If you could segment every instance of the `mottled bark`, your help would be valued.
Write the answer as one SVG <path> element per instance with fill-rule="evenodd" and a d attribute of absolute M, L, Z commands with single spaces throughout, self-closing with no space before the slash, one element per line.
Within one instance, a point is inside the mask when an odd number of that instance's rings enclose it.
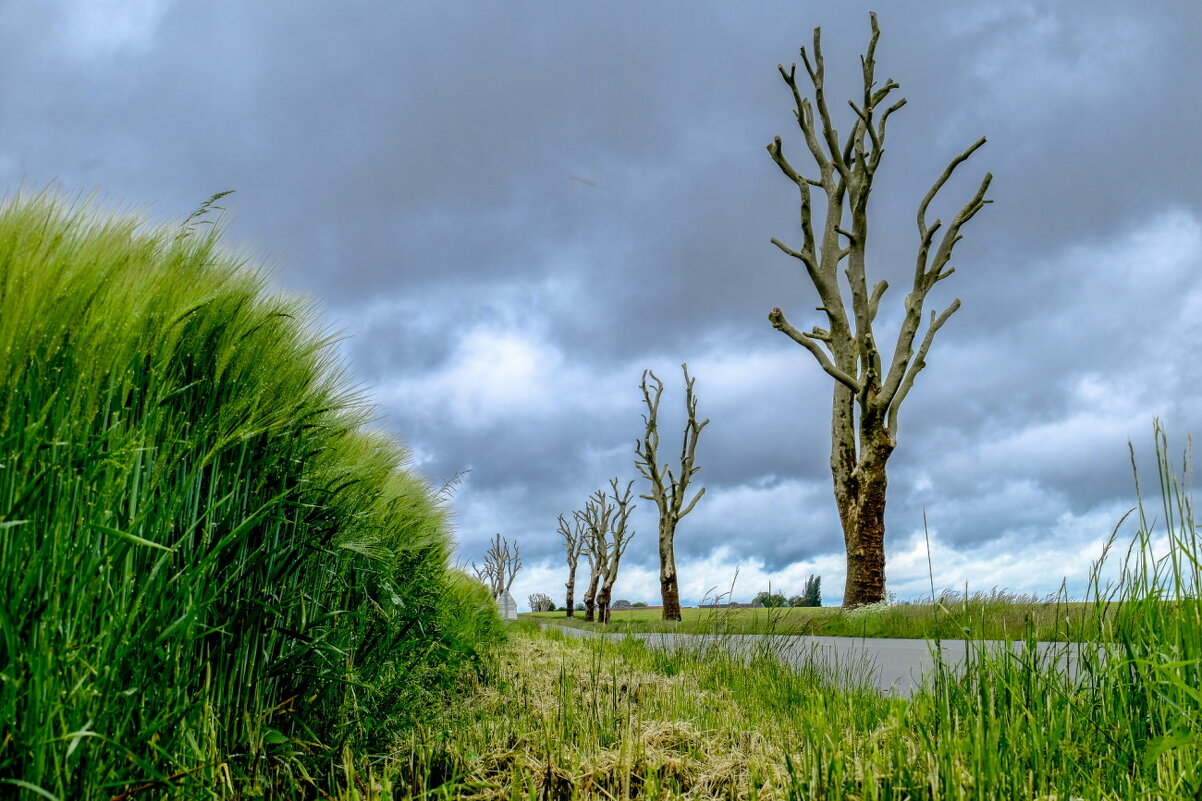
<path fill-rule="evenodd" d="M 663 610 L 662 619 L 680 622 L 682 618 L 678 584 L 674 561 L 674 556 L 669 546 L 666 556 L 664 550 L 661 546 L 661 574 L 660 579 Z"/>
<path fill-rule="evenodd" d="M 847 560 L 847 574 L 844 596 L 844 606 L 855 606 L 882 600 L 885 596 L 885 513 L 887 480 L 886 463 L 893 446 L 878 432 L 878 440 L 859 461 L 857 471 L 836 484 L 836 500 L 845 541 Z"/>
<path fill-rule="evenodd" d="M 658 455 L 660 439 L 658 429 L 658 409 L 664 386 L 661 380 L 648 370 L 643 373 L 641 388 L 647 412 L 644 416 L 645 430 L 643 439 L 636 441 L 636 466 L 650 485 L 650 493 L 639 496 L 656 503 L 659 514 L 658 525 L 662 620 L 681 621 L 678 582 L 674 554 L 674 538 L 678 522 L 693 509 L 706 490 L 702 487 L 690 501 L 685 501 L 689 484 L 693 476 L 700 468 L 695 465 L 695 452 L 700 433 L 710 420 L 697 421 L 697 401 L 693 389 L 695 379 L 689 377 L 687 364 L 682 364 L 686 390 L 685 404 L 687 416 L 682 441 L 678 475 L 666 463 L 660 465 Z M 648 377 L 653 381 L 649 387 Z"/>
<path fill-rule="evenodd" d="M 594 622 L 595 618 L 596 603 L 596 599 L 600 577 L 598 566 L 598 560 L 595 559 L 590 552 L 588 555 L 588 559 L 590 566 L 590 580 L 585 592 L 583 600 L 585 607 L 585 611 L 583 620 L 586 622 Z"/>
<path fill-rule="evenodd" d="M 611 590 L 603 584 L 597 595 L 597 623 L 608 624 L 610 621 L 610 614 Z"/>
<path fill-rule="evenodd" d="M 796 249 L 775 238 L 773 245 L 802 264 L 818 295 L 827 326 L 802 331 L 792 326 L 778 307 L 769 314 L 771 324 L 807 350 L 833 380 L 831 466 L 835 497 L 847 549 L 848 573 L 843 605 L 853 607 L 885 598 L 884 516 L 887 483 L 886 464 L 897 443 L 898 411 L 923 367 L 935 335 L 961 304 L 956 298 L 938 315 L 931 311 L 924 335 L 916 344 L 928 291 L 955 271 L 949 262 L 963 226 L 984 207 L 991 176 L 986 173 L 973 197 L 959 209 L 945 230 L 940 219 L 927 225 L 927 209 L 956 169 L 986 142 L 983 137 L 952 159 L 918 205 L 918 246 L 911 290 L 904 299 L 903 314 L 890 359 L 885 362 L 872 329 L 888 282 L 880 281 L 869 287 L 866 270 L 869 233 L 868 200 L 882 155 L 888 118 L 906 104 L 904 99 L 883 105 L 898 84 L 890 79 L 878 87 L 875 78 L 875 50 L 879 34 L 875 14 L 870 14 L 871 35 L 866 55 L 861 59 L 863 93 L 859 102 L 848 101 L 853 114 L 849 134 L 841 140 L 826 101 L 824 64 L 818 28 L 813 33 L 813 61 L 803 47 L 801 57 L 814 97 L 804 97 L 796 79 L 797 64 L 777 69 L 792 92 L 798 125 L 818 177 L 803 176 L 784 155 L 780 136 L 767 146 L 771 158 L 799 190 L 802 243 Z M 811 191 L 814 187 L 825 194 L 825 216 L 820 233 L 815 230 Z"/>

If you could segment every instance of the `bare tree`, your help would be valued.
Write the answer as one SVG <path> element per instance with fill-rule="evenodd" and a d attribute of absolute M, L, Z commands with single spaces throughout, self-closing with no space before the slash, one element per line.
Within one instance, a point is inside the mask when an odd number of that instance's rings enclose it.
<path fill-rule="evenodd" d="M 596 622 L 609 623 L 609 606 L 621 559 L 634 533 L 629 527 L 629 517 L 636 505 L 630 503 L 634 481 L 630 482 L 621 494 L 618 489 L 619 480 L 615 477 L 610 481 L 611 491 L 599 490 L 591 495 L 583 511 L 576 513 L 586 526 L 588 541 L 586 548 L 593 570 L 589 591 L 595 596 L 585 595 L 586 612 L 585 621 L 590 620 L 590 600 L 595 600 Z"/>
<path fill-rule="evenodd" d="M 612 591 L 618 575 L 620 561 L 634 533 L 629 527 L 629 518 L 636 505 L 631 503 L 634 481 L 629 481 L 623 492 L 618 492 L 618 479 L 614 478 L 610 480 L 611 488 L 610 498 L 614 503 L 614 512 L 611 518 L 609 552 L 601 587 L 598 596 L 598 604 L 602 617 L 601 622 L 608 624 L 610 620 L 610 606 Z"/>
<path fill-rule="evenodd" d="M 658 410 L 664 386 L 651 370 L 644 371 L 640 387 L 648 412 L 644 415 L 645 431 L 642 440 L 636 442 L 636 466 L 651 485 L 650 493 L 639 496 L 655 502 L 659 513 L 658 540 L 663 620 L 682 620 L 674 552 L 674 537 L 678 521 L 691 511 L 705 492 L 704 486 L 686 503 L 685 499 L 690 481 L 699 468 L 694 463 L 695 451 L 700 432 L 710 420 L 697 421 L 697 402 L 693 389 L 695 380 L 688 375 L 687 364 L 682 364 L 685 382 L 687 419 L 683 434 L 678 475 L 665 463 L 661 466 L 658 460 L 659 441 Z M 648 376 L 654 383 L 649 387 Z"/>
<path fill-rule="evenodd" d="M 534 593 L 528 596 L 528 600 L 532 612 L 537 612 L 554 611 L 555 607 L 554 603 L 550 596 L 545 593 Z"/>
<path fill-rule="evenodd" d="M 571 525 L 562 513 L 558 518 L 558 531 L 564 539 L 569 575 L 566 584 L 566 617 L 574 617 L 574 602 L 575 578 L 579 559 L 586 543 L 586 528 L 584 523 L 579 517 L 575 516 Z"/>
<path fill-rule="evenodd" d="M 574 513 L 577 520 L 584 526 L 586 539 L 584 551 L 590 567 L 590 580 L 584 596 L 585 611 L 584 622 L 604 622 L 604 616 L 597 616 L 597 595 L 608 563 L 609 543 L 609 519 L 612 514 L 612 510 L 602 489 L 590 496 L 583 509 Z"/>
<path fill-rule="evenodd" d="M 507 539 L 497 533 L 487 551 L 483 567 L 478 567 L 473 560 L 471 566 L 477 577 L 489 587 L 494 598 L 499 598 L 504 593 L 508 592 L 522 563 L 519 549 L 516 543 L 511 547 Z"/>
<path fill-rule="evenodd" d="M 949 263 L 962 227 L 982 209 L 992 176 L 987 172 L 975 193 L 944 229 L 941 219 L 927 224 L 927 208 L 958 166 L 987 141 L 983 137 L 952 159 L 921 201 L 917 210 L 918 245 L 911 289 L 904 301 L 904 314 L 887 365 L 879 351 L 872 326 L 888 284 L 882 279 L 869 290 L 865 267 L 868 232 L 868 200 L 882 155 L 887 119 L 905 104 L 905 98 L 883 105 L 899 85 L 891 79 L 877 86 L 874 55 L 879 33 L 875 14 L 870 14 L 871 36 L 862 64 L 863 94 L 859 103 L 848 101 L 854 115 L 850 132 L 841 142 L 824 93 L 824 70 L 819 28 L 813 31 L 813 61 L 803 46 L 800 53 L 814 96 L 804 98 L 796 80 L 796 66 L 777 68 L 792 92 L 797 122 L 819 177 L 804 176 L 784 157 L 780 136 L 767 146 L 770 156 L 799 190 L 802 243 L 797 250 L 774 238 L 771 243 L 803 265 L 818 295 L 828 325 L 803 333 L 788 322 L 779 307 L 768 315 L 772 325 L 809 351 L 833 381 L 831 465 L 835 496 L 848 554 L 844 607 L 876 602 L 885 598 L 884 517 L 887 481 L 886 463 L 897 444 L 898 411 L 924 364 L 934 336 L 961 304 L 957 298 L 937 316 L 933 311 L 920 342 L 914 348 L 922 322 L 924 302 L 932 287 L 955 272 Z M 825 220 L 816 234 L 811 199 L 812 186 L 825 194 Z M 847 307 L 838 267 L 844 262 L 851 311 Z"/>

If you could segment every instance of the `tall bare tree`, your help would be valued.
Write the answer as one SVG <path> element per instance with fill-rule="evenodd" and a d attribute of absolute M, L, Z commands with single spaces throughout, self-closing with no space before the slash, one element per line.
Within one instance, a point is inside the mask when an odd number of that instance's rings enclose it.
<path fill-rule="evenodd" d="M 700 433 L 710 420 L 697 421 L 697 401 L 693 390 L 695 380 L 688 375 L 687 364 L 681 364 L 685 379 L 687 420 L 684 428 L 678 474 L 667 463 L 659 464 L 658 410 L 664 384 L 651 370 L 644 371 L 640 385 L 647 411 L 644 416 L 645 430 L 643 438 L 636 442 L 636 465 L 641 473 L 650 483 L 650 493 L 639 496 L 655 502 L 659 511 L 658 540 L 663 620 L 678 621 L 682 620 L 674 552 L 674 535 L 680 519 L 691 512 L 705 492 L 704 486 L 686 503 L 687 490 L 692 477 L 700 468 L 695 465 L 695 450 Z M 653 381 L 649 387 L 648 377 Z"/>
<path fill-rule="evenodd" d="M 508 592 L 522 563 L 519 549 L 516 543 L 511 547 L 507 539 L 497 533 L 486 553 L 484 565 L 478 568 L 474 561 L 471 566 L 477 577 L 489 587 L 494 598 L 498 598 L 504 593 Z"/>
<path fill-rule="evenodd" d="M 610 619 L 610 602 L 621 559 L 634 533 L 629 527 L 629 517 L 635 506 L 631 501 L 634 481 L 630 481 L 623 492 L 618 491 L 619 482 L 616 477 L 610 480 L 610 491 L 598 490 L 591 495 L 583 511 L 576 513 L 584 523 L 588 534 L 587 552 L 594 567 L 594 577 L 590 582 L 590 591 L 594 589 L 594 582 L 600 583 L 595 592 L 596 622 L 608 623 Z M 585 621 L 589 620 L 589 596 L 585 595 L 586 612 Z"/>
<path fill-rule="evenodd" d="M 796 79 L 796 64 L 778 71 L 792 92 L 799 129 L 817 171 L 816 178 L 801 174 L 785 157 L 779 135 L 768 147 L 769 155 L 800 192 L 801 246 L 796 249 L 774 238 L 771 243 L 802 264 L 819 297 L 828 327 L 802 331 L 791 325 L 778 307 L 768 315 L 772 325 L 809 351 L 833 381 L 831 466 L 835 496 L 848 554 L 844 606 L 877 602 L 885 597 L 884 516 L 887 484 L 886 463 L 897 444 L 898 411 L 924 364 L 934 336 L 961 304 L 958 298 L 937 315 L 932 311 L 921 340 L 917 340 L 922 323 L 924 302 L 930 289 L 955 271 L 949 264 L 962 227 L 982 209 L 992 176 L 987 172 L 973 196 L 944 228 L 942 221 L 927 222 L 928 207 L 959 165 L 987 141 L 983 137 L 952 159 L 919 203 L 917 214 L 918 244 L 912 282 L 891 357 L 886 362 L 878 348 L 872 326 L 888 284 L 882 280 L 869 287 L 865 269 L 868 235 L 868 202 L 884 148 L 886 121 L 906 103 L 904 98 L 885 105 L 898 84 L 891 79 L 877 86 L 874 55 L 879 33 L 875 14 L 870 14 L 871 36 L 862 64 L 862 98 L 848 103 L 854 113 L 846 139 L 839 138 L 825 94 L 825 78 L 819 28 L 813 32 L 813 60 L 803 46 L 800 53 L 814 98 L 804 97 Z M 816 232 L 810 188 L 825 194 L 825 218 Z M 849 311 L 838 269 L 846 261 L 844 276 L 850 296 Z"/>
<path fill-rule="evenodd" d="M 558 531 L 564 540 L 569 572 L 568 579 L 565 585 L 566 589 L 566 617 L 574 617 L 574 602 L 575 578 L 579 559 L 586 543 L 586 526 L 580 518 L 575 516 L 571 525 L 561 513 L 558 517 Z"/>

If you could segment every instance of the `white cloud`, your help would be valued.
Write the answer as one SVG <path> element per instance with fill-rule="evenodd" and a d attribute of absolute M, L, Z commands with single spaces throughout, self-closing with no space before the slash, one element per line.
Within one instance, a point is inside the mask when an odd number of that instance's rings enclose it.
<path fill-rule="evenodd" d="M 622 402 L 604 389 L 617 382 L 603 380 L 579 367 L 568 364 L 562 351 L 537 333 L 484 324 L 470 328 L 461 335 L 446 361 L 427 373 L 387 379 L 378 392 L 381 403 L 396 409 L 401 420 L 416 413 L 446 419 L 459 428 L 477 432 L 496 425 L 520 425 L 553 416 L 606 409 Z"/>
<path fill-rule="evenodd" d="M 931 519 L 927 532 L 916 530 L 894 542 L 887 554 L 889 590 L 901 597 L 929 596 L 933 581 L 936 593 L 946 589 L 974 592 L 1002 588 L 1015 592 L 1044 595 L 1058 591 L 1063 580 L 1070 597 L 1083 597 L 1088 587 L 1092 567 L 1101 554 L 1105 543 L 1126 510 L 1122 503 L 1110 502 L 1081 514 L 1062 512 L 1035 532 L 1025 528 L 984 544 L 955 546 L 941 537 L 938 519 Z M 1102 575 L 1114 576 L 1115 564 L 1106 565 Z M 929 538 L 929 564 L 927 533 Z"/>

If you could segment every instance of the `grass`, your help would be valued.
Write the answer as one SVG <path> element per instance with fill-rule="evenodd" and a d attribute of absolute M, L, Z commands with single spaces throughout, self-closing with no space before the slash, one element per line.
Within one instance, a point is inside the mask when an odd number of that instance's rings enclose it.
<path fill-rule="evenodd" d="M 1188 494 L 1169 465 L 1163 432 L 1156 432 L 1161 501 L 1157 514 L 1140 503 L 1134 542 L 1120 559 L 1121 579 L 1104 585 L 1098 565 L 1082 619 L 1112 645 L 1105 649 L 1083 649 L 1075 681 L 1033 658 L 1036 625 L 1027 626 L 1024 645 L 1013 652 L 986 648 L 979 637 L 969 639 L 969 667 L 959 675 L 938 664 L 925 687 L 909 699 L 887 698 L 865 690 L 827 685 L 818 670 L 785 668 L 768 649 L 747 659 L 719 648 L 703 652 L 653 650 L 640 640 L 567 639 L 557 632 L 539 632 L 527 621 L 488 674 L 449 716 L 402 739 L 392 763 L 381 768 L 380 798 L 712 799 L 716 798 L 908 800 L 927 799 L 1195 799 L 1202 796 L 1202 607 L 1198 594 L 1202 555 Z"/>
<path fill-rule="evenodd" d="M 0 792 L 40 798 L 316 796 L 340 786 L 350 754 L 369 755 L 446 698 L 500 624 L 485 589 L 446 567 L 450 538 L 446 509 L 424 481 L 409 470 L 404 446 L 366 428 L 372 409 L 348 386 L 307 303 L 270 292 L 263 276 L 218 246 L 219 231 L 194 219 L 179 227 L 157 227 L 43 196 L 9 199 L 0 209 L 0 574 Z"/>
<path fill-rule="evenodd" d="M 988 593 L 961 594 L 946 592 L 932 601 L 875 605 L 852 610 L 833 607 L 760 608 L 756 609 L 684 609 L 681 622 L 662 621 L 660 609 L 613 610 L 609 626 L 584 622 L 579 616 L 567 618 L 563 612 L 523 613 L 520 618 L 552 623 L 590 630 L 623 633 L 665 632 L 689 633 L 772 634 L 930 639 L 1020 639 L 1033 632 L 1036 639 L 1046 641 L 1096 640 L 1103 634 L 1093 615 L 1093 604 L 1069 601 L 1055 596 L 1044 599 L 995 591 Z"/>

